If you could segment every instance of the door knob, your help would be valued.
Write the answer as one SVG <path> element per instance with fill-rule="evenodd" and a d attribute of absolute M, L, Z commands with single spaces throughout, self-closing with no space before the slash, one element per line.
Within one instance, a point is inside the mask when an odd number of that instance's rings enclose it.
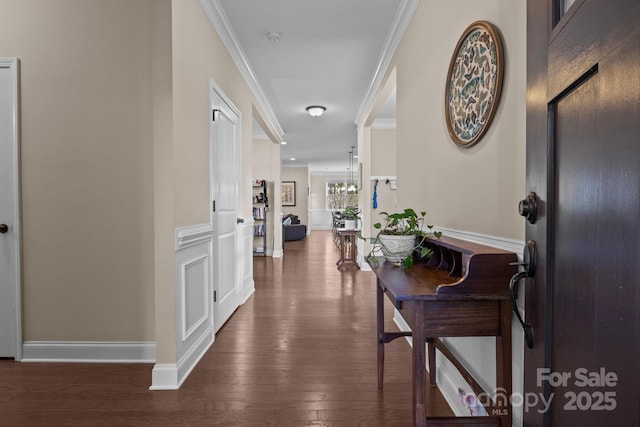
<path fill-rule="evenodd" d="M 242 218 L 237 218 L 236 222 L 238 223 L 236 224 L 240 224 L 245 222 L 246 221 Z"/>
<path fill-rule="evenodd" d="M 10 228 L 6 225 L 8 224 L 0 224 L 0 233 L 7 233 L 9 229 Z"/>
<path fill-rule="evenodd" d="M 536 223 L 537 215 L 538 201 L 536 193 L 530 192 L 527 197 L 519 202 L 518 210 L 520 215 L 524 217 L 532 224 Z"/>

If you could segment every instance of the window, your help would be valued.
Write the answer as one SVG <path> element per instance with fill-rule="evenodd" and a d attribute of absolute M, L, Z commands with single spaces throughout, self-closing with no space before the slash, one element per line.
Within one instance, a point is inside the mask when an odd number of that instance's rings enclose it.
<path fill-rule="evenodd" d="M 344 181 L 327 181 L 326 190 L 327 210 L 341 210 L 349 206 L 358 206 L 358 197 L 357 188 L 355 184 Z"/>
<path fill-rule="evenodd" d="M 554 25 L 557 24 L 568 11 L 575 2 L 577 0 L 556 0 L 554 10 Z"/>

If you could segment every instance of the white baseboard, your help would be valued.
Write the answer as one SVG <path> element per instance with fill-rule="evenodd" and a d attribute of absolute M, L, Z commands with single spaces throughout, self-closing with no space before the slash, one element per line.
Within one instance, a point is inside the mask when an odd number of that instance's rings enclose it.
<path fill-rule="evenodd" d="M 149 389 L 152 390 L 174 390 L 179 388 L 178 369 L 176 364 L 155 364 L 152 371 L 152 384 Z"/>
<path fill-rule="evenodd" d="M 250 288 L 250 292 L 248 292 L 240 302 L 240 305 L 242 305 L 248 301 L 251 296 L 255 293 L 255 285 L 253 281 L 252 280 L 252 285 Z"/>
<path fill-rule="evenodd" d="M 467 392 L 471 391 L 470 387 L 455 367 L 443 356 L 437 352 L 436 373 L 437 371 L 437 383 L 443 396 L 451 408 L 455 416 L 470 416 L 469 411 L 460 398 L 458 392 L 458 387 L 464 385 Z"/>
<path fill-rule="evenodd" d="M 212 328 L 208 328 L 199 338 L 198 340 L 176 364 L 156 364 L 152 371 L 152 384 L 149 389 L 152 390 L 177 390 L 187 378 L 191 372 L 195 367 L 214 342 L 214 336 Z"/>
<path fill-rule="evenodd" d="M 156 347 L 155 342 L 95 342 L 81 341 L 77 342 L 55 341 L 28 341 L 23 344 L 22 353 L 22 362 L 61 362 L 84 363 L 151 363 L 155 362 Z"/>
<path fill-rule="evenodd" d="M 370 265 L 363 259 L 358 259 L 358 264 L 360 268 L 361 271 L 373 271 Z"/>
<path fill-rule="evenodd" d="M 274 250 L 272 256 L 274 258 L 279 258 L 283 257 L 283 250 Z"/>

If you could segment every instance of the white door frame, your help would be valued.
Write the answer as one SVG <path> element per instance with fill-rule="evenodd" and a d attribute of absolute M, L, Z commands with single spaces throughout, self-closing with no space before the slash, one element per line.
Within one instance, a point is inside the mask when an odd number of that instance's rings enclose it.
<path fill-rule="evenodd" d="M 13 87 L 12 99 L 13 98 L 11 127 L 13 150 L 13 156 L 12 160 L 13 170 L 12 191 L 13 205 L 14 209 L 12 223 L 10 226 L 14 254 L 13 259 L 12 272 L 15 295 L 15 341 L 16 347 L 15 360 L 21 360 L 22 356 L 22 325 L 21 321 L 22 317 L 21 312 L 21 250 L 20 197 L 20 166 L 19 143 L 19 62 L 18 58 L 0 58 L 0 68 L 11 70 Z"/>

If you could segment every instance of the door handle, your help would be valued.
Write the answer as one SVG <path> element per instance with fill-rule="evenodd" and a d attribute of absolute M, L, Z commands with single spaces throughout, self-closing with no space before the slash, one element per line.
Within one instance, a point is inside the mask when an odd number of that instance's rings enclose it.
<path fill-rule="evenodd" d="M 245 222 L 246 221 L 242 218 L 237 218 L 236 222 L 238 223 L 236 224 L 240 224 Z"/>
<path fill-rule="evenodd" d="M 8 224 L 0 224 L 0 233 L 4 233 L 3 234 L 8 232 L 9 228 L 7 225 Z"/>
<path fill-rule="evenodd" d="M 512 308 L 517 318 L 523 329 L 526 343 L 528 348 L 533 348 L 533 330 L 531 326 L 524 321 L 517 306 L 516 300 L 517 296 L 518 282 L 523 279 L 534 276 L 535 271 L 536 249 L 535 241 L 528 241 L 523 252 L 523 262 L 509 263 L 512 265 L 522 266 L 524 269 L 513 276 L 510 281 L 509 291 Z"/>

